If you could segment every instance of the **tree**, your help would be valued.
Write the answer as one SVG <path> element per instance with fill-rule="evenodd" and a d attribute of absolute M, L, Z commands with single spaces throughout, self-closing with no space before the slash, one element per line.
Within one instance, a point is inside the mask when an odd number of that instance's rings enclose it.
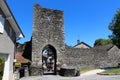
<path fill-rule="evenodd" d="M 120 48 L 120 9 L 118 9 L 115 15 L 114 16 L 114 17 L 109 26 L 109 30 L 113 31 L 112 32 L 111 36 L 110 34 L 109 37 L 113 42 L 113 44 L 114 44 Z"/>
<path fill-rule="evenodd" d="M 96 46 L 101 46 L 105 45 L 110 44 L 112 43 L 111 39 L 97 39 L 94 44 L 94 48 Z"/>

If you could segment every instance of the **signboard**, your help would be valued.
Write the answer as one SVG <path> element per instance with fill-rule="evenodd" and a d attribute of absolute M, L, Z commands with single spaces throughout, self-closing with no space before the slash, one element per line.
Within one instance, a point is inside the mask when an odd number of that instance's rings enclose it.
<path fill-rule="evenodd" d="M 15 67 L 21 67 L 21 63 L 19 62 L 15 62 Z"/>
<path fill-rule="evenodd" d="M 2 16 L 1 14 L 0 17 L 0 33 L 3 33 L 4 31 L 4 23 L 5 21 L 3 17 Z"/>

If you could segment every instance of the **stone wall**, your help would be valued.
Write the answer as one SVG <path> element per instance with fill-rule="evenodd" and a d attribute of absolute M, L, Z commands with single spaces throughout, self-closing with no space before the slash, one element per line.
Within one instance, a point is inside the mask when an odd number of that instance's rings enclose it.
<path fill-rule="evenodd" d="M 16 52 L 14 53 L 18 54 L 16 53 L 21 53 L 23 57 L 30 60 L 31 62 L 32 55 L 31 57 L 32 53 L 31 55 L 32 47 L 31 49 L 32 46 L 31 41 L 28 41 L 23 44 L 17 43 L 16 44 Z"/>
<path fill-rule="evenodd" d="M 117 46 L 114 46 L 113 48 L 108 51 L 108 65 L 111 66 L 115 66 L 119 64 L 120 62 L 120 49 L 117 48 Z"/>
<path fill-rule="evenodd" d="M 66 63 L 68 66 L 77 68 L 82 67 L 92 67 L 99 68 L 110 67 L 117 66 L 120 61 L 120 51 L 118 48 L 116 53 L 115 50 L 116 52 L 116 48 L 112 50 L 112 49 L 109 51 L 108 52 L 104 50 L 96 49 L 92 48 L 94 49 L 87 49 L 71 48 L 67 48 L 65 53 L 64 60 L 65 60 L 64 63 Z"/>
<path fill-rule="evenodd" d="M 67 64 L 68 67 L 73 67 L 77 68 L 84 67 L 93 67 L 97 68 L 110 67 L 117 66 L 120 61 L 120 50 L 116 47 L 114 47 L 108 51 L 108 50 L 95 49 L 95 48 L 88 49 L 72 48 L 66 48 L 65 50 L 64 35 L 64 26 L 63 11 L 50 9 L 40 7 L 38 4 L 35 4 L 34 9 L 34 18 L 33 25 L 32 42 L 32 61 L 32 65 L 33 67 L 37 67 L 39 68 L 42 64 L 42 52 L 46 46 L 50 45 L 51 46 L 55 49 L 56 53 L 57 64 Z M 37 68 L 36 71 L 38 71 Z"/>
<path fill-rule="evenodd" d="M 34 9 L 34 21 L 33 26 L 32 41 L 32 66 L 38 66 L 42 65 L 42 52 L 45 47 L 45 46 L 50 45 L 56 49 L 57 55 L 57 60 L 61 60 L 61 57 L 64 53 L 65 48 L 64 39 L 64 28 L 63 23 L 64 25 L 63 15 L 63 11 L 50 9 L 40 7 L 38 4 L 35 4 Z"/>

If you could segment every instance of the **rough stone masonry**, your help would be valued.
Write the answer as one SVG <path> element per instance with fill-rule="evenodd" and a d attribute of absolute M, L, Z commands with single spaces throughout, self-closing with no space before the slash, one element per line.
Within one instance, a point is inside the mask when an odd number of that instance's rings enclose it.
<path fill-rule="evenodd" d="M 42 8 L 40 5 L 36 4 L 35 3 L 34 10 L 34 21 L 33 26 L 32 41 L 32 66 L 37 67 L 41 66 L 42 64 L 42 51 L 43 51 L 45 47 L 50 46 L 52 46 L 56 51 L 56 63 L 62 61 L 62 55 L 63 55 L 65 51 L 64 36 L 64 26 L 63 11 L 58 10 L 54 10 L 45 8 Z"/>
<path fill-rule="evenodd" d="M 118 66 L 116 65 L 120 64 L 120 50 L 116 47 L 111 46 L 110 48 L 106 49 L 107 50 L 93 48 L 89 49 L 84 49 L 76 48 L 78 49 L 72 48 L 65 48 L 64 37 L 64 20 L 63 15 L 64 15 L 63 11 L 50 9 L 44 8 L 42 8 L 39 4 L 35 4 L 34 7 L 34 18 L 33 25 L 32 42 L 32 62 L 31 66 L 36 68 L 39 69 L 42 64 L 43 60 L 42 59 L 43 50 L 47 48 L 49 48 L 54 51 L 55 63 L 55 68 L 58 63 L 61 64 L 67 64 L 69 68 L 70 67 L 77 67 L 75 68 L 84 67 L 96 67 L 98 68 Z M 34 72 L 40 71 L 38 70 L 34 71 L 33 69 Z"/>

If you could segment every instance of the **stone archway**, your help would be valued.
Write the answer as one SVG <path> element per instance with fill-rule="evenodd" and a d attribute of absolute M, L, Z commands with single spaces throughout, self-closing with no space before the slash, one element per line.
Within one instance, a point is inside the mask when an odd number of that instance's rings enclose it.
<path fill-rule="evenodd" d="M 60 10 L 49 9 L 47 8 L 42 8 L 39 4 L 35 4 L 34 9 L 34 17 L 32 37 L 32 62 L 31 67 L 36 68 L 38 68 L 37 70 L 39 74 L 39 67 L 41 67 L 41 65 L 43 65 L 42 67 L 46 67 L 44 62 L 45 62 L 45 58 L 44 55 L 42 55 L 47 49 L 50 50 L 48 49 L 52 50 L 54 57 L 54 62 L 55 62 L 53 66 L 54 66 L 53 71 L 54 69 L 53 73 L 56 74 L 56 62 L 59 61 L 59 62 L 64 61 L 63 58 L 63 56 L 65 52 L 64 35 L 64 17 L 63 19 L 64 12 Z M 35 72 L 34 69 L 33 72 Z M 48 59 L 47 57 L 46 60 Z M 41 70 L 40 73 L 42 72 Z M 46 44 L 48 45 L 45 45 Z M 48 58 L 48 55 L 47 56 Z"/>
<path fill-rule="evenodd" d="M 57 56 L 56 50 L 53 46 L 49 45 L 48 45 L 44 47 L 42 51 L 42 64 L 43 70 L 43 74 L 56 74 L 56 61 L 57 59 L 56 54 Z"/>

